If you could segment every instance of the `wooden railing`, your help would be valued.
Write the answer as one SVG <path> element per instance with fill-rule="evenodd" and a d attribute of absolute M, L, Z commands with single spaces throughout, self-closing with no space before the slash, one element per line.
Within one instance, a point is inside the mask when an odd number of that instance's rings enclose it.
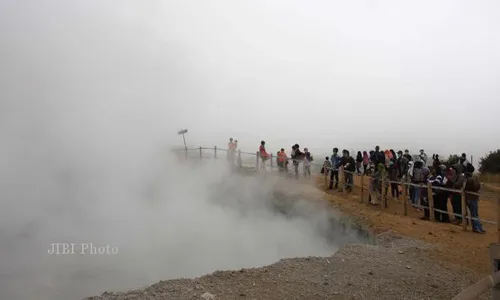
<path fill-rule="evenodd" d="M 438 186 L 434 186 L 430 183 L 424 184 L 416 184 L 405 181 L 392 181 L 382 178 L 382 187 L 380 209 L 383 210 L 388 208 L 388 198 L 386 186 L 392 183 L 402 186 L 403 198 L 403 215 L 408 216 L 408 201 L 407 188 L 413 187 L 427 190 L 427 195 L 428 205 L 421 205 L 421 197 L 416 207 L 425 209 L 429 209 L 429 216 L 431 220 L 434 216 L 432 212 L 437 211 L 462 218 L 462 226 L 463 230 L 467 230 L 467 224 L 466 220 L 477 220 L 467 215 L 466 195 L 479 195 L 481 194 L 465 191 L 465 184 L 459 189 L 452 189 Z M 497 226 L 498 243 L 492 243 L 490 246 L 490 255 L 493 273 L 475 284 L 471 285 L 453 298 L 452 300 L 471 300 L 493 288 L 492 298 L 496 300 L 500 300 L 500 207 L 500 199 L 497 200 L 497 221 L 481 219 L 480 221 L 485 223 L 496 224 Z M 254 153 L 246 152 L 239 150 L 230 151 L 227 149 L 215 147 L 211 148 L 202 147 L 191 149 L 177 150 L 185 152 L 184 156 L 187 160 L 190 152 L 199 152 L 199 156 L 197 155 L 200 160 L 204 160 L 204 151 L 209 150 L 214 152 L 209 156 L 212 158 L 220 158 L 219 152 L 227 153 L 226 157 L 232 165 L 242 168 L 248 166 L 243 164 L 243 155 L 255 156 L 255 169 L 257 172 L 264 171 L 273 171 L 279 167 L 273 160 L 277 157 L 271 153 L 268 160 L 262 160 L 258 151 Z M 438 190 L 460 194 L 462 213 L 458 214 L 440 210 L 434 207 L 433 191 Z M 359 188 L 361 196 L 359 202 L 363 202 L 365 190 L 369 188 L 374 178 L 370 176 L 347 171 L 339 168 L 339 182 L 341 185 L 341 193 L 345 195 L 347 186 L 345 183 L 346 174 L 350 173 L 353 177 L 352 188 Z M 328 170 L 324 171 L 324 189 L 329 190 Z M 355 176 L 360 178 L 360 185 L 353 184 Z M 318 167 L 324 167 L 320 164 L 311 162 L 311 165 Z M 369 182 L 367 187 L 365 184 L 366 178 Z M 269 160 L 269 169 L 265 166 Z M 291 157 L 286 159 L 292 161 Z"/>

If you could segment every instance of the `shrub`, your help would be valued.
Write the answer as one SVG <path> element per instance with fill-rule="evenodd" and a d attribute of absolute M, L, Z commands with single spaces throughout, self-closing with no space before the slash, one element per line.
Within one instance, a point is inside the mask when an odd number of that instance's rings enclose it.
<path fill-rule="evenodd" d="M 459 162 L 459 160 L 460 156 L 453 154 L 454 155 L 449 155 L 448 159 L 442 161 L 447 167 L 451 167 L 453 165 Z"/>
<path fill-rule="evenodd" d="M 500 149 L 499 149 L 495 151 L 490 151 L 490 153 L 480 159 L 479 164 L 479 171 L 482 173 L 491 173 L 496 174 L 500 173 Z"/>

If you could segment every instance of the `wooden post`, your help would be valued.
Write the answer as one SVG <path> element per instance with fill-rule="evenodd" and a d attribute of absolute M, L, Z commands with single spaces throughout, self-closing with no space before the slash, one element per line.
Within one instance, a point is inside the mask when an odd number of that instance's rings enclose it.
<path fill-rule="evenodd" d="M 214 146 L 214 157 L 216 160 L 217 156 L 217 146 Z"/>
<path fill-rule="evenodd" d="M 188 150 L 189 149 L 185 148 L 185 160 L 188 160 Z"/>
<path fill-rule="evenodd" d="M 202 158 L 202 147 L 199 147 L 200 157 L 200 161 Z"/>
<path fill-rule="evenodd" d="M 379 182 L 381 188 L 379 192 L 379 190 L 377 185 L 377 195 L 380 207 L 380 210 L 383 210 L 383 189 L 384 191 L 383 183 L 383 179 L 382 175 L 380 175 Z"/>
<path fill-rule="evenodd" d="M 341 173 L 342 176 L 341 177 L 341 195 L 344 196 L 345 191 L 346 175 L 343 165 L 341 168 L 342 172 Z"/>
<path fill-rule="evenodd" d="M 272 172 L 273 169 L 273 155 L 271 152 L 270 157 L 270 166 Z"/>
<path fill-rule="evenodd" d="M 427 184 L 428 206 L 429 212 L 429 217 L 431 221 L 434 221 L 434 202 L 432 190 L 432 185 L 429 181 Z"/>
<path fill-rule="evenodd" d="M 462 227 L 465 232 L 467 229 L 467 211 L 466 200 L 465 187 L 465 183 L 464 186 L 461 191 L 461 195 L 462 211 Z"/>
<path fill-rule="evenodd" d="M 360 202 L 363 203 L 364 191 L 364 174 L 362 174 L 360 180 L 361 180 L 360 195 Z"/>
<path fill-rule="evenodd" d="M 498 239 L 499 244 L 500 242 L 500 196 L 497 202 L 497 227 Z"/>
<path fill-rule="evenodd" d="M 388 207 L 387 202 L 387 194 L 388 190 L 387 183 L 387 179 L 384 175 L 382 178 L 382 193 L 384 208 L 386 208 Z"/>
<path fill-rule="evenodd" d="M 238 161 L 237 162 L 239 167 L 241 168 L 242 166 L 242 164 L 241 151 L 242 150 L 238 149 L 238 159 L 237 157 Z"/>
<path fill-rule="evenodd" d="M 408 214 L 408 210 L 407 206 L 408 202 L 407 195 L 407 182 L 406 180 L 402 182 L 403 188 L 403 202 L 404 212 L 404 216 L 407 216 Z"/>
<path fill-rule="evenodd" d="M 257 151 L 256 154 L 256 171 L 259 171 L 259 151 Z"/>
<path fill-rule="evenodd" d="M 330 171 L 331 170 L 326 170 L 328 169 L 324 166 L 324 183 L 325 191 L 328 191 L 328 179 L 327 181 L 328 175 L 327 175 Z M 499 238 L 500 236 L 500 226 L 499 228 Z M 499 215 L 500 216 L 500 212 Z M 499 218 L 500 221 L 500 217 Z M 500 208 L 500 205 L 499 206 Z"/>

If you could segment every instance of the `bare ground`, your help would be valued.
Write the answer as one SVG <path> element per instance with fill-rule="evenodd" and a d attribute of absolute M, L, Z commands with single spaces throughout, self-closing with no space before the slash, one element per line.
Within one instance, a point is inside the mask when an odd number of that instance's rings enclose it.
<path fill-rule="evenodd" d="M 125 293 L 105 293 L 101 296 L 88 298 L 86 300 L 163 299 L 211 299 L 210 295 L 215 299 L 396 299 L 450 299 L 464 287 L 473 283 L 475 279 L 471 272 L 454 265 L 443 267 L 435 263 L 428 253 L 432 246 L 426 243 L 406 238 L 388 232 L 378 235 L 378 245 L 350 245 L 329 257 L 316 257 L 285 259 L 272 265 L 260 268 L 229 271 L 219 271 L 199 278 L 162 281 L 145 289 L 132 291 Z M 488 299 L 485 294 L 482 299 Z"/>
<path fill-rule="evenodd" d="M 306 183 L 297 185 L 306 194 L 318 200 L 327 200 L 342 210 L 358 218 L 372 232 L 384 232 L 377 235 L 377 245 L 349 245 L 329 257 L 316 257 L 284 259 L 274 264 L 260 268 L 224 271 L 219 271 L 198 278 L 161 281 L 147 288 L 121 293 L 105 293 L 100 296 L 87 298 L 87 300 L 162 299 L 410 299 L 450 299 L 464 288 L 473 283 L 486 273 L 487 261 L 485 242 L 473 239 L 487 237 L 461 231 L 456 226 L 425 222 L 387 210 L 381 211 L 353 200 L 355 196 L 347 198 L 326 194 Z M 485 294 L 480 299 L 488 299 L 489 295 Z"/>

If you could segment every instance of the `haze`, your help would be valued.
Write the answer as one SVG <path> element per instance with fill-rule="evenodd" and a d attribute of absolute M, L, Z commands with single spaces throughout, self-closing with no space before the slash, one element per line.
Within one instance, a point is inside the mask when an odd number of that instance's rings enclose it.
<path fill-rule="evenodd" d="M 329 152 L 333 146 L 350 149 L 393 148 L 425 149 L 429 155 L 467 152 L 477 158 L 498 147 L 500 100 L 500 1 L 134 1 L 0 0 L 0 246 L 1 299 L 54 299 L 55 295 L 90 296 L 105 290 L 133 288 L 169 277 L 196 276 L 217 269 L 269 263 L 286 256 L 321 255 L 331 250 L 304 221 L 281 220 L 265 210 L 250 218 L 240 218 L 237 210 L 211 204 L 214 184 L 236 186 L 245 191 L 223 196 L 229 200 L 240 197 L 245 204 L 260 198 L 258 182 L 232 178 L 223 166 L 211 165 L 191 172 L 176 163 L 168 149 L 183 145 L 176 131 L 188 127 L 188 146 L 224 147 L 230 136 L 239 140 L 241 149 L 254 152 L 262 139 L 272 151 L 298 143 L 316 153 Z M 119 243 L 122 255 L 104 259 L 47 256 L 47 245 L 59 241 Z M 82 277 L 103 283 L 100 287 L 79 285 Z M 206 263 L 207 250 L 223 257 Z M 287 232 L 276 242 L 276 232 Z M 196 257 L 189 266 L 180 263 Z"/>

